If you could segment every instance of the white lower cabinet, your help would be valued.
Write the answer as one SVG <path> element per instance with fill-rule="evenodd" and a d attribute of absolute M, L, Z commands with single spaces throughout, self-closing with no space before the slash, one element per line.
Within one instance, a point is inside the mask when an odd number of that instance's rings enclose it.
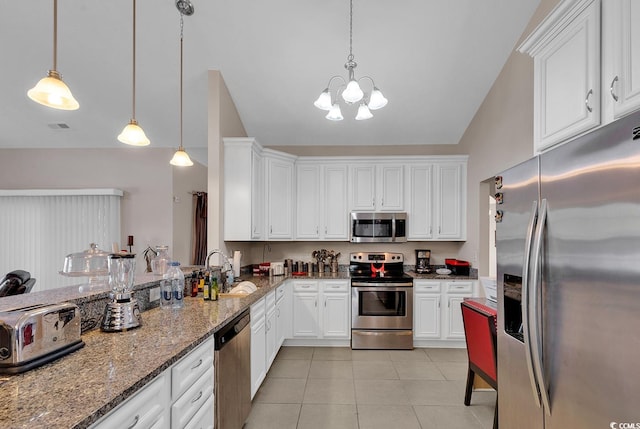
<path fill-rule="evenodd" d="M 476 282 L 472 281 L 453 280 L 449 281 L 425 280 L 414 280 L 414 345 L 420 347 L 440 346 L 447 347 L 464 347 L 464 328 L 460 306 L 465 297 L 472 297 Z"/>
<path fill-rule="evenodd" d="M 275 291 L 271 291 L 266 297 L 265 334 L 266 338 L 265 341 L 266 345 L 265 349 L 266 361 L 266 368 L 267 372 L 274 360 L 279 348 L 277 346 L 277 333 L 276 314 Z"/>
<path fill-rule="evenodd" d="M 164 371 L 151 382 L 121 404 L 115 409 L 91 426 L 92 429 L 132 428 L 157 429 L 214 428 L 214 368 L 213 363 L 214 343 L 212 337 L 193 350 L 170 368 Z"/>
<path fill-rule="evenodd" d="M 292 336 L 292 291 L 290 282 L 285 282 L 276 288 L 276 346 L 278 350 L 283 345 L 284 341 Z"/>
<path fill-rule="evenodd" d="M 293 285 L 293 339 L 324 340 L 349 340 L 351 332 L 350 315 L 351 307 L 350 282 L 346 280 L 294 280 Z M 334 345 L 326 342 L 325 345 Z"/>
<path fill-rule="evenodd" d="M 266 322 L 265 318 L 266 310 L 265 298 L 263 297 L 251 306 L 250 310 L 251 324 L 251 397 L 252 400 L 258 390 L 266 375 Z"/>

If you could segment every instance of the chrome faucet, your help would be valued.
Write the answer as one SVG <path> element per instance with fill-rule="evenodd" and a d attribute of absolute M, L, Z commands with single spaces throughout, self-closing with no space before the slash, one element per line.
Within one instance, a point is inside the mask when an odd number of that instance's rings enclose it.
<path fill-rule="evenodd" d="M 220 267 L 221 283 L 222 292 L 227 292 L 227 287 L 229 284 L 229 273 L 232 273 L 232 267 L 227 256 L 219 249 L 214 249 L 207 255 L 206 260 L 206 269 L 209 270 L 213 267 L 210 264 L 210 258 L 215 254 L 220 254 L 223 259 L 222 264 Z"/>

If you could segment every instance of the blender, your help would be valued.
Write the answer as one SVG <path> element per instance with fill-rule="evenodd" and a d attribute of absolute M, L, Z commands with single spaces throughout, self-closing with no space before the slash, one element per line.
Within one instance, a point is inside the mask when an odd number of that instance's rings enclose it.
<path fill-rule="evenodd" d="M 135 328 L 142 324 L 139 306 L 131 291 L 133 286 L 135 270 L 135 254 L 123 253 L 109 254 L 108 265 L 109 281 L 112 291 L 110 294 L 111 301 L 106 306 L 101 327 L 102 331 L 111 332 L 124 331 Z"/>
<path fill-rule="evenodd" d="M 415 269 L 416 273 L 424 274 L 431 273 L 430 258 L 430 250 L 424 249 L 416 249 L 416 260 Z"/>

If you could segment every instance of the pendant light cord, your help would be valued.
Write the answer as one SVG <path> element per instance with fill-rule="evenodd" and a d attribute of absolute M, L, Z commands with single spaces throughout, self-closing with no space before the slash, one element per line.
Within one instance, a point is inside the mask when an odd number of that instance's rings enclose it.
<path fill-rule="evenodd" d="M 182 12 L 180 15 L 180 146 L 179 150 L 183 150 L 182 138 L 183 136 L 183 18 L 184 14 Z"/>
<path fill-rule="evenodd" d="M 53 65 L 53 70 L 57 70 L 57 0 L 54 0 L 53 3 L 54 7 L 53 14 Z"/>
<path fill-rule="evenodd" d="M 136 115 L 136 0 L 133 0 L 133 50 L 132 48 L 133 54 L 133 58 L 132 65 L 133 63 L 132 82 L 133 82 L 132 89 L 133 93 L 132 102 L 132 118 L 135 119 Z"/>

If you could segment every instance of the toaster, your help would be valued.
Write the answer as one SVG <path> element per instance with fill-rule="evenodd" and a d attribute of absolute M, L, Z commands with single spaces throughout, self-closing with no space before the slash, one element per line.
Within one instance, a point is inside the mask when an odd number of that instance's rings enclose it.
<path fill-rule="evenodd" d="M 50 305 L 40 305 L 0 312 L 0 373 L 9 374 L 20 373 L 52 361 L 84 346 L 84 342 L 80 339 L 81 329 L 81 319 L 78 307 L 70 302 Z"/>

